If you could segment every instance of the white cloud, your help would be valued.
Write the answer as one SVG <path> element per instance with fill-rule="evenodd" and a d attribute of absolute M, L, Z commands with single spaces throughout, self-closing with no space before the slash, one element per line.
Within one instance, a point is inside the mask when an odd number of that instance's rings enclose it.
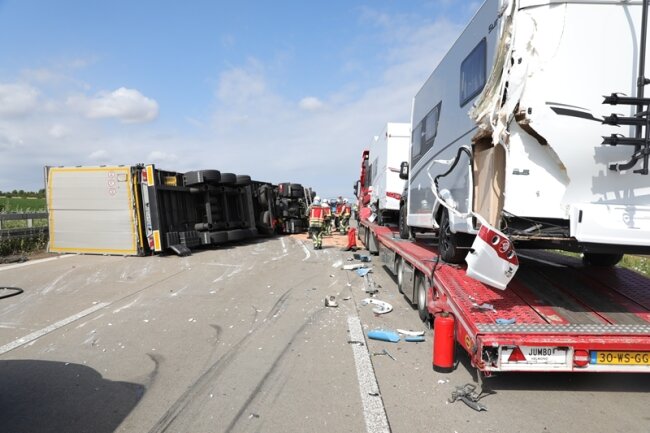
<path fill-rule="evenodd" d="M 316 111 L 321 109 L 324 107 L 324 103 L 316 97 L 306 97 L 301 99 L 299 103 L 299 107 L 304 110 L 311 111 Z"/>
<path fill-rule="evenodd" d="M 54 124 L 49 130 L 48 132 L 50 136 L 57 139 L 64 138 L 68 135 L 69 132 L 65 126 L 61 124 Z"/>
<path fill-rule="evenodd" d="M 39 91 L 35 88 L 28 84 L 17 83 L 9 84 L 0 84 L 0 115 L 7 116 L 22 116 L 32 113 L 37 107 L 39 95 Z"/>
<path fill-rule="evenodd" d="M 93 152 L 89 155 L 88 154 L 88 159 L 92 161 L 105 161 L 107 160 L 109 155 L 107 151 L 103 149 L 100 149 Z"/>
<path fill-rule="evenodd" d="M 164 151 L 158 150 L 154 150 L 148 154 L 147 158 L 147 162 L 157 163 L 161 163 L 173 162 L 179 160 L 176 154 Z"/>
<path fill-rule="evenodd" d="M 247 65 L 243 67 L 232 68 L 221 74 L 218 85 L 217 94 L 218 99 L 223 102 L 233 104 L 242 104 L 253 101 L 264 94 L 267 88 L 264 72 L 260 62 L 254 59 L 249 59 Z"/>
<path fill-rule="evenodd" d="M 87 117 L 93 119 L 110 118 L 114 118 L 118 119 L 124 123 L 142 123 L 152 121 L 158 116 L 159 109 L 158 102 L 143 95 L 137 90 L 122 87 L 111 92 L 100 92 L 95 98 L 89 98 L 83 95 L 71 97 L 67 101 L 69 106 L 80 111 Z"/>

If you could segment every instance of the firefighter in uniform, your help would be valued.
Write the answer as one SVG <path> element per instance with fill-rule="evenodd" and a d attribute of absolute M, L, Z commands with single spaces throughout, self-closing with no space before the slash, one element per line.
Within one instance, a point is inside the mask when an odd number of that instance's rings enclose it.
<path fill-rule="evenodd" d="M 334 215 L 334 229 L 340 231 L 341 229 L 341 218 L 343 207 L 343 201 L 341 197 L 339 195 L 339 197 L 336 201 L 336 205 Z"/>
<path fill-rule="evenodd" d="M 324 234 L 329 236 L 330 234 L 331 236 L 331 225 L 332 215 L 331 208 L 327 199 L 324 199 L 322 205 L 324 213 L 323 218 L 324 216 Z"/>
<path fill-rule="evenodd" d="M 340 218 L 340 224 L 339 229 L 342 234 L 347 234 L 350 219 L 351 215 L 351 207 L 349 204 L 347 199 L 343 199 L 343 205 L 341 209 Z"/>
<path fill-rule="evenodd" d="M 314 199 L 308 211 L 309 219 L 309 229 L 312 239 L 313 239 L 314 249 L 322 249 L 322 240 L 324 225 L 324 210 L 321 204 L 321 200 L 317 195 Z"/>

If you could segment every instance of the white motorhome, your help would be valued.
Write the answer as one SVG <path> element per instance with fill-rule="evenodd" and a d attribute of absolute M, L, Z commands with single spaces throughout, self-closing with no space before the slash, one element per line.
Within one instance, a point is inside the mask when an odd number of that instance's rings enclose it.
<path fill-rule="evenodd" d="M 378 223 L 382 225 L 387 222 L 392 221 L 397 222 L 401 198 L 406 180 L 400 179 L 400 163 L 408 159 L 411 135 L 409 123 L 387 123 L 380 135 L 373 137 L 369 149 L 370 162 L 369 166 L 371 193 L 370 205 L 374 205 Z"/>
<path fill-rule="evenodd" d="M 646 57 L 639 50 L 642 1 L 584 0 L 486 0 L 414 98 L 412 112 L 412 142 L 409 162 L 403 165 L 401 176 L 408 176 L 408 195 L 400 212 L 400 235 L 407 238 L 412 231 L 437 229 L 441 256 L 445 261 L 461 263 L 482 222 L 500 228 L 520 248 L 553 248 L 582 252 L 586 264 L 608 266 L 617 263 L 624 253 L 650 253 L 650 178 L 642 167 L 647 164 L 648 141 L 634 146 L 603 144 L 603 138 L 615 134 L 643 136 L 632 120 L 618 126 L 603 124 L 603 118 L 617 112 L 629 118 L 648 107 L 603 105 L 603 96 L 615 93 L 642 96 L 642 86 L 637 89 L 638 64 Z"/>

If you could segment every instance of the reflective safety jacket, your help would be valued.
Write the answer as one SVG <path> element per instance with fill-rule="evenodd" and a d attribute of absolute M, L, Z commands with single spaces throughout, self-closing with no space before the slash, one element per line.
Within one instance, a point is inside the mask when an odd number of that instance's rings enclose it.
<path fill-rule="evenodd" d="M 351 206 L 348 204 L 344 204 L 341 212 L 341 216 L 350 216 L 351 214 Z"/>
<path fill-rule="evenodd" d="M 324 211 L 324 213 L 323 215 L 325 220 L 330 219 L 332 215 L 331 207 L 327 204 L 323 204 L 322 206 Z"/>
<path fill-rule="evenodd" d="M 324 223 L 324 217 L 325 209 L 320 205 L 311 205 L 309 211 L 309 227 L 322 227 Z"/>

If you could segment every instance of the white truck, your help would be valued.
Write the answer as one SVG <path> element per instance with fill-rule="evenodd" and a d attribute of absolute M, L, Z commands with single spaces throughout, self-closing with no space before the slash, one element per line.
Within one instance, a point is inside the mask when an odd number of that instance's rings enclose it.
<path fill-rule="evenodd" d="M 650 178 L 647 173 L 650 150 L 646 124 L 649 99 L 643 97 L 645 61 L 645 27 L 647 2 L 592 0 L 486 0 L 414 98 L 412 113 L 412 141 L 409 161 L 402 164 L 400 176 L 408 178 L 408 197 L 401 202 L 400 235 L 405 238 L 420 230 L 438 230 L 440 256 L 447 262 L 462 263 L 482 222 L 501 229 L 519 248 L 552 248 L 582 252 L 585 264 L 610 267 L 619 261 L 624 253 L 650 253 Z"/>
<path fill-rule="evenodd" d="M 388 122 L 379 136 L 373 137 L 369 149 L 370 164 L 369 169 L 371 196 L 369 205 L 374 207 L 377 221 L 381 225 L 390 222 L 397 222 L 400 202 L 404 187 L 405 181 L 400 178 L 400 164 L 408 158 L 411 136 L 409 123 L 392 123 Z"/>

